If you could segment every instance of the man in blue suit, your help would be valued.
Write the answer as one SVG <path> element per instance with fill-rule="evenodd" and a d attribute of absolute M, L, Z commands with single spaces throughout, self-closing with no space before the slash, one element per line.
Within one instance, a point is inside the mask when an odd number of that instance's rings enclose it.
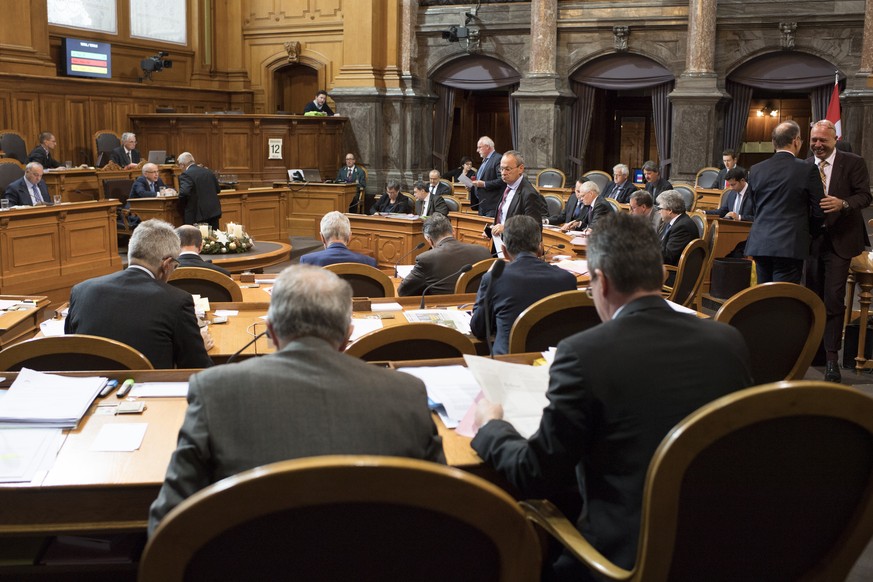
<path fill-rule="evenodd" d="M 725 173 L 725 178 L 730 190 L 724 198 L 721 206 L 717 209 L 707 210 L 705 214 L 714 215 L 732 220 L 754 221 L 754 205 L 750 189 L 746 180 L 746 173 L 744 169 L 736 167 Z"/>
<path fill-rule="evenodd" d="M 10 183 L 6 189 L 4 194 L 4 198 L 10 201 L 10 205 L 15 206 L 37 205 L 41 204 L 52 205 L 51 197 L 49 196 L 45 182 L 42 179 L 43 173 L 43 169 L 42 165 L 36 162 L 31 162 L 26 165 L 25 173 L 23 177 Z"/>
<path fill-rule="evenodd" d="M 745 249 L 746 254 L 755 258 L 758 283 L 775 282 L 801 283 L 804 260 L 810 255 L 811 234 L 820 231 L 824 216 L 820 203 L 824 195 L 822 183 L 817 167 L 799 160 L 796 156 L 802 145 L 799 124 L 790 120 L 778 124 L 771 135 L 776 154 L 751 168 L 750 181 L 755 210 L 755 217 Z"/>
<path fill-rule="evenodd" d="M 160 190 L 166 186 L 159 176 L 159 169 L 157 165 L 153 163 L 146 163 L 142 169 L 142 175 L 135 180 L 129 198 L 137 198 L 156 197 Z"/>
<path fill-rule="evenodd" d="M 333 211 L 326 214 L 322 219 L 320 225 L 320 234 L 325 247 L 324 250 L 306 254 L 300 257 L 300 263 L 321 266 L 349 262 L 360 263 L 376 267 L 376 259 L 347 249 L 351 234 L 350 223 L 347 217 L 338 211 Z"/>

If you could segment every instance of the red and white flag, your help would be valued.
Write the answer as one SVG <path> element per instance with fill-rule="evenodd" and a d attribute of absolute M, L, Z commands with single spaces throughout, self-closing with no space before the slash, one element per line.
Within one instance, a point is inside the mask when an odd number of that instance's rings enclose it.
<path fill-rule="evenodd" d="M 826 119 L 834 123 L 838 140 L 842 138 L 841 121 L 841 115 L 838 80 L 835 74 L 835 83 L 833 91 L 827 111 Z"/>

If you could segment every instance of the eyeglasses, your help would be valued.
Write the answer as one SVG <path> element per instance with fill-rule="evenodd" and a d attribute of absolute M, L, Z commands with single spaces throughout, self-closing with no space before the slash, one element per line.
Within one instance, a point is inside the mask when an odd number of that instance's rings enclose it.
<path fill-rule="evenodd" d="M 501 173 L 506 172 L 508 172 L 516 169 L 520 166 L 517 166 L 513 167 L 500 167 L 499 170 Z"/>

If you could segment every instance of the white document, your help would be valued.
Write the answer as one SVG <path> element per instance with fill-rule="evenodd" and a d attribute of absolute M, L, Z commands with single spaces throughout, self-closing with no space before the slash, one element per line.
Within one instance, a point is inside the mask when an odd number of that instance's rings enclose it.
<path fill-rule="evenodd" d="M 94 451 L 117 452 L 131 452 L 140 448 L 148 425 L 147 423 L 109 423 L 103 425 L 97 436 L 91 444 L 90 450 Z"/>
<path fill-rule="evenodd" d="M 580 260 L 561 260 L 553 265 L 577 275 L 583 275 L 588 274 L 588 269 L 587 260 L 578 259 Z"/>
<path fill-rule="evenodd" d="M 362 336 L 373 331 L 383 328 L 382 320 L 377 318 L 353 318 L 352 321 L 354 327 L 349 341 L 354 342 Z"/>
<path fill-rule="evenodd" d="M 465 187 L 469 189 L 473 187 L 473 183 L 471 179 L 465 175 L 466 174 L 462 172 L 458 178 L 458 181 L 462 183 Z"/>
<path fill-rule="evenodd" d="M 210 306 L 208 297 L 202 297 L 196 294 L 192 295 L 194 302 L 195 313 L 202 314 L 210 311 Z"/>
<path fill-rule="evenodd" d="M 504 245 L 502 239 L 500 235 L 493 235 L 492 239 L 497 257 L 502 259 L 506 258 L 504 254 Z"/>
<path fill-rule="evenodd" d="M 228 317 L 233 316 L 239 316 L 239 310 L 215 310 L 213 313 L 214 316 Z"/>
<path fill-rule="evenodd" d="M 426 323 L 432 323 L 454 329 L 466 335 L 470 335 L 470 314 L 465 311 L 455 309 L 451 310 L 447 309 L 425 309 L 423 310 L 417 310 L 405 311 L 404 314 L 408 322 L 413 323 L 421 322 Z"/>
<path fill-rule="evenodd" d="M 544 407 L 549 403 L 546 397 L 549 378 L 549 366 L 532 366 L 501 361 L 479 356 L 464 355 L 464 359 L 483 391 L 487 399 L 503 406 L 505 420 L 511 424 L 524 438 L 529 438 L 539 427 Z"/>
<path fill-rule="evenodd" d="M 106 377 L 94 377 L 78 378 L 47 374 L 23 368 L 3 399 L 0 399 L 0 425 L 67 428 L 72 428 L 78 423 L 107 381 Z"/>
<path fill-rule="evenodd" d="M 19 304 L 19 301 L 15 300 L 0 300 L 0 310 L 4 311 L 14 306 Z"/>
<path fill-rule="evenodd" d="M 696 315 L 698 313 L 694 310 L 686 307 L 680 304 L 667 300 L 667 302 L 671 308 L 675 311 L 682 313 L 692 314 Z"/>
<path fill-rule="evenodd" d="M 399 303 L 395 302 L 388 303 L 371 303 L 371 311 L 376 312 L 384 312 L 399 311 L 403 311 L 403 307 Z"/>
<path fill-rule="evenodd" d="M 40 323 L 40 330 L 43 335 L 47 337 L 61 336 L 65 335 L 64 327 L 65 323 L 65 319 L 49 319 Z"/>
<path fill-rule="evenodd" d="M 429 399 L 435 403 L 443 406 L 449 418 L 456 423 L 462 419 L 472 404 L 480 389 L 479 385 L 472 373 L 467 367 L 460 365 L 448 366 L 418 367 L 399 368 L 398 371 L 412 375 L 422 380 L 425 384 Z"/>
<path fill-rule="evenodd" d="M 143 383 L 138 383 L 131 389 L 130 396 L 135 397 L 187 397 L 188 389 L 188 382 L 147 382 Z"/>
<path fill-rule="evenodd" d="M 276 279 L 277 278 L 273 277 L 271 278 L 264 278 L 260 279 L 256 278 L 254 283 L 261 284 L 266 284 L 271 285 L 275 283 Z"/>
<path fill-rule="evenodd" d="M 413 269 L 415 265 L 397 265 L 396 269 L 398 277 L 404 279 L 408 276 Z"/>
<path fill-rule="evenodd" d="M 13 429 L 0 429 L 0 482 L 8 483 L 15 482 L 31 482 L 38 470 L 50 468 L 64 439 L 61 429 L 44 429 L 17 428 Z"/>

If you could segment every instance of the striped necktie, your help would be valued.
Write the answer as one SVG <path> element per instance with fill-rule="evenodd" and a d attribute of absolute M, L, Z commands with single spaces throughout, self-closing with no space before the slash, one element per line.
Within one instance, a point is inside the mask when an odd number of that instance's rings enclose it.
<path fill-rule="evenodd" d="M 818 168 L 824 191 L 825 195 L 827 195 L 828 186 L 826 173 L 825 172 L 825 168 L 829 163 L 825 160 L 821 160 Z"/>

